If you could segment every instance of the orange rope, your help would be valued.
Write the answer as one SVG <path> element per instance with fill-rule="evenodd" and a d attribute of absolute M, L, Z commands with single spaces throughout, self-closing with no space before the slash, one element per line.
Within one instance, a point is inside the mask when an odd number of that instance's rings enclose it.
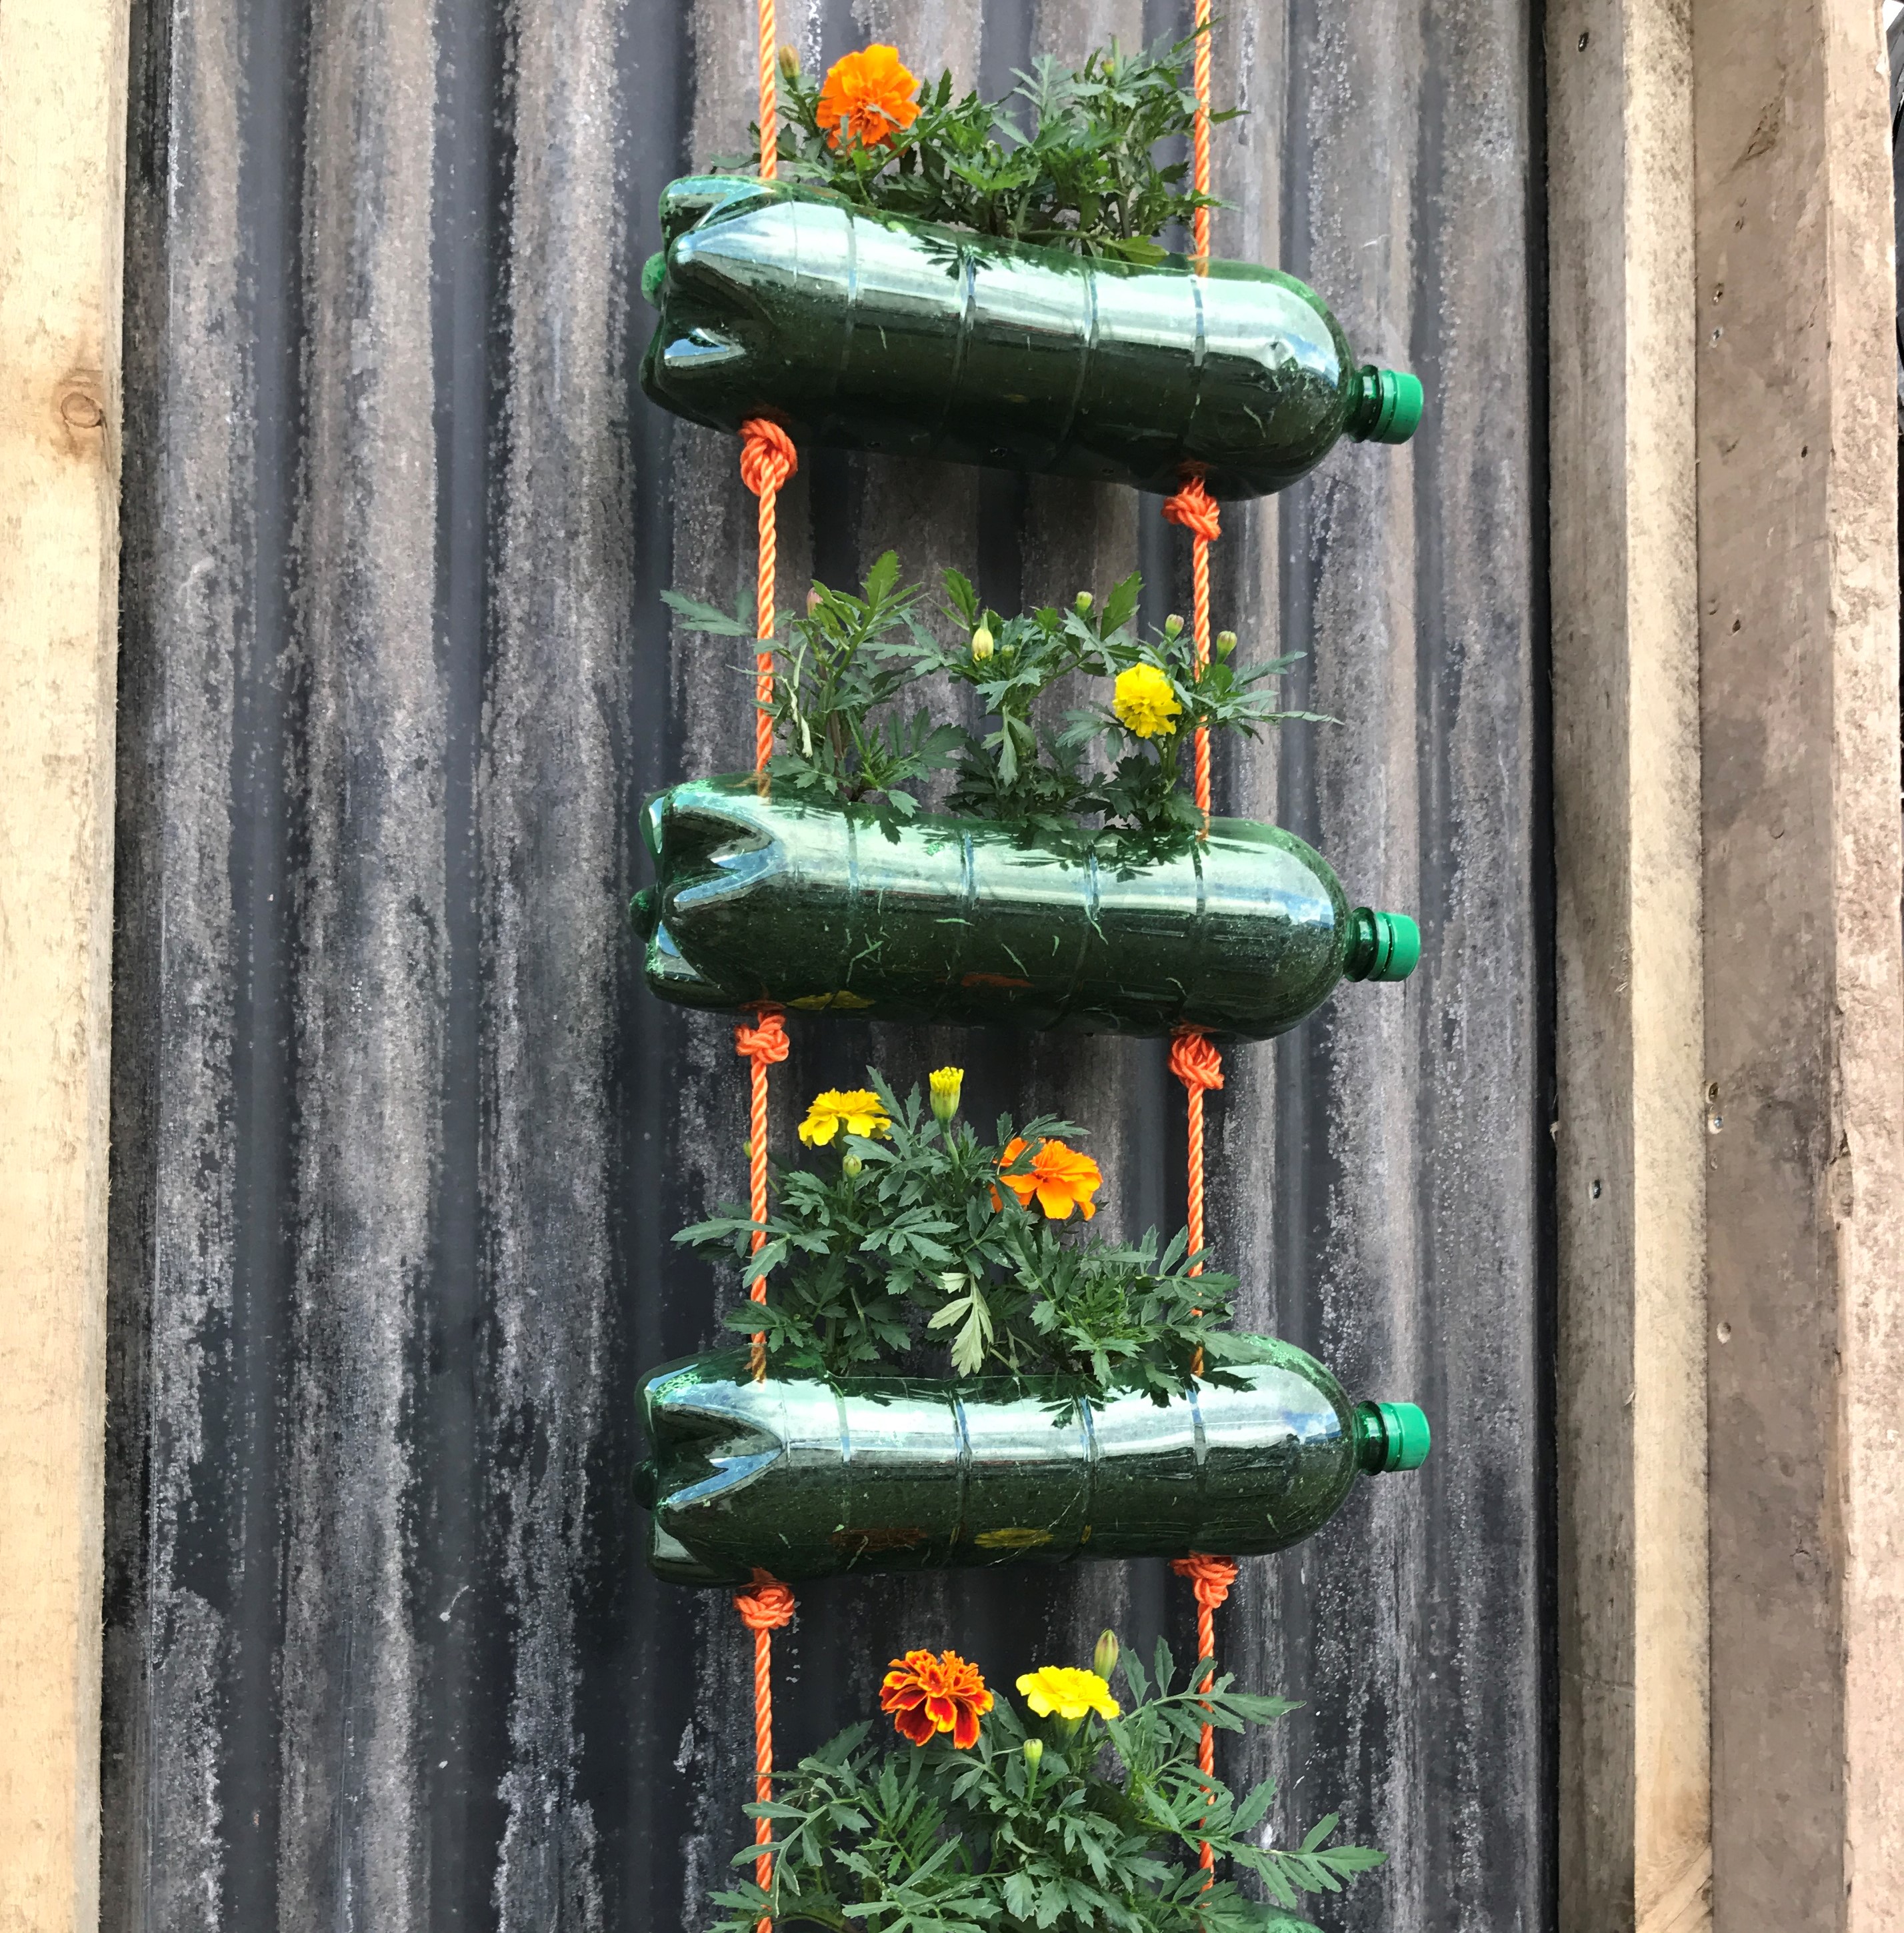
<path fill-rule="evenodd" d="M 1212 179 L 1210 152 L 1212 74 L 1211 0 L 1195 0 L 1194 18 L 1198 31 L 1194 57 L 1194 82 L 1197 106 L 1193 125 L 1193 187 L 1199 195 L 1209 194 Z M 1193 214 L 1193 260 L 1198 274 L 1206 273 L 1210 252 L 1210 209 L 1200 206 Z"/>
<path fill-rule="evenodd" d="M 1203 1030 L 1185 1026 L 1173 1036 L 1169 1059 L 1170 1072 L 1185 1086 L 1187 1096 L 1188 1160 L 1187 1219 L 1189 1246 L 1194 1257 L 1190 1271 L 1193 1276 L 1203 1273 L 1201 1252 L 1205 1246 L 1205 1149 L 1203 1095 L 1224 1086 L 1221 1055 Z M 1204 1366 L 1200 1349 L 1194 1362 L 1194 1372 L 1200 1376 Z"/>
<path fill-rule="evenodd" d="M 741 475 L 746 487 L 758 498 L 758 532 L 755 770 L 763 771 L 772 753 L 773 722 L 767 708 L 773 699 L 773 663 L 771 643 L 774 633 L 777 560 L 777 492 L 797 470 L 797 456 L 792 440 L 777 423 L 757 417 L 742 424 Z"/>
<path fill-rule="evenodd" d="M 1239 1567 L 1230 1559 L 1194 1552 L 1187 1557 L 1171 1560 L 1173 1572 L 1191 1580 L 1198 1607 L 1198 1657 L 1200 1663 L 1215 1658 L 1213 1611 L 1225 1602 L 1229 1589 L 1236 1580 Z M 1214 1781 L 1214 1728 L 1207 1724 L 1202 1727 L 1199 1754 L 1200 1769 L 1206 1778 Z M 1203 1843 L 1200 1863 L 1206 1872 L 1213 1870 L 1213 1854 L 1208 1842 Z"/>
<path fill-rule="evenodd" d="M 755 1568 L 749 1590 L 736 1595 L 733 1601 L 745 1626 L 755 1634 L 755 1694 L 757 1802 L 764 1805 L 771 1802 L 773 1757 L 771 1676 L 771 1632 L 791 1622 L 797 1607 L 794 1592 L 765 1571 Z M 773 1871 L 772 1855 L 763 1850 L 755 1859 L 755 1881 L 764 1892 L 770 1886 Z M 764 1847 L 772 1838 L 771 1822 L 762 1817 L 756 1820 L 755 1844 Z M 757 1923 L 757 1933 L 767 1933 L 773 1922 L 764 1916 Z"/>
<path fill-rule="evenodd" d="M 764 1004 L 755 1008 L 756 1024 L 738 1024 L 734 1030 L 735 1051 L 751 1062 L 751 1098 L 749 1141 L 750 1217 L 756 1224 L 764 1222 L 767 1211 L 768 1066 L 786 1060 L 790 1046 L 779 1009 Z M 765 1374 L 764 1333 L 755 1332 L 751 1342 L 750 1368 L 754 1381 L 763 1380 Z M 752 1284 L 749 1295 L 755 1303 L 765 1300 L 766 1279 L 764 1276 Z M 764 1229 L 757 1227 L 752 1239 L 752 1251 L 757 1253 L 767 1240 Z"/>
<path fill-rule="evenodd" d="M 759 179 L 771 181 L 777 178 L 777 111 L 776 0 L 758 0 Z"/>
<path fill-rule="evenodd" d="M 1166 500 L 1162 509 L 1164 519 L 1191 530 L 1193 534 L 1193 638 L 1199 675 L 1209 663 L 1212 641 L 1209 548 L 1221 534 L 1218 501 L 1209 495 L 1200 474 L 1191 473 L 1179 492 Z M 1207 830 L 1212 810 L 1211 758 L 1208 726 L 1198 728 L 1194 748 L 1194 794 Z"/>

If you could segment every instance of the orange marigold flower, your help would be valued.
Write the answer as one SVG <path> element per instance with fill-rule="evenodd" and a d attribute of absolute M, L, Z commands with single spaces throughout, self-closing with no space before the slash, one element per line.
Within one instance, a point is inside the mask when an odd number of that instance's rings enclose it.
<path fill-rule="evenodd" d="M 1027 1208 L 1035 1195 L 1048 1219 L 1067 1219 L 1076 1207 L 1087 1221 L 1095 1215 L 1095 1194 L 1103 1182 L 1101 1171 L 1094 1159 L 1053 1138 L 1041 1141 L 1028 1168 L 1017 1172 L 1002 1172 L 1001 1180 Z M 1003 1150 L 1001 1169 L 1010 1168 L 1028 1146 L 1023 1138 L 1014 1138 Z M 993 1191 L 994 1206 L 1001 1205 L 996 1188 Z"/>
<path fill-rule="evenodd" d="M 881 1710 L 892 1715 L 898 1732 L 915 1745 L 926 1745 L 935 1734 L 950 1732 L 954 1748 L 969 1750 L 979 1739 L 979 1718 L 992 1709 L 995 1700 L 977 1667 L 949 1649 L 938 1655 L 920 1649 L 892 1661 L 881 1685 Z"/>
<path fill-rule="evenodd" d="M 842 57 L 827 72 L 818 102 L 818 119 L 831 147 L 839 149 L 848 138 L 868 147 L 889 141 L 895 133 L 910 127 L 920 111 L 913 98 L 919 86 L 917 78 L 904 67 L 894 47 L 876 44 Z"/>

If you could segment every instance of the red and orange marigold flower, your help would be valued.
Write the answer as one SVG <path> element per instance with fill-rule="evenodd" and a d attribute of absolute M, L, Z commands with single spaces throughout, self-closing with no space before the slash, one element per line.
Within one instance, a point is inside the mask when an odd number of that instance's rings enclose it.
<path fill-rule="evenodd" d="M 1043 1140 L 1028 1166 L 1017 1172 L 1002 1172 L 1000 1180 L 1017 1195 L 1022 1206 L 1029 1207 L 1035 1195 L 1047 1219 L 1068 1219 L 1075 1207 L 1087 1221 L 1095 1215 L 1095 1194 L 1102 1183 L 1102 1174 L 1095 1160 L 1055 1139 Z M 1023 1138 L 1014 1138 L 1002 1152 L 1001 1168 L 1008 1168 L 1021 1156 L 1028 1144 Z M 994 1204 L 999 1206 L 999 1196 L 993 1190 Z"/>
<path fill-rule="evenodd" d="M 881 1709 L 892 1715 L 898 1732 L 915 1745 L 924 1745 L 936 1734 L 950 1732 L 954 1748 L 969 1750 L 978 1742 L 980 1718 L 991 1710 L 995 1701 L 978 1667 L 950 1650 L 938 1654 L 919 1649 L 892 1661 L 881 1685 Z"/>
<path fill-rule="evenodd" d="M 827 71 L 818 102 L 818 119 L 831 147 L 838 149 L 848 140 L 868 147 L 890 141 L 894 134 L 910 127 L 920 111 L 914 97 L 919 86 L 917 78 L 904 67 L 894 47 L 876 43 L 842 57 Z"/>

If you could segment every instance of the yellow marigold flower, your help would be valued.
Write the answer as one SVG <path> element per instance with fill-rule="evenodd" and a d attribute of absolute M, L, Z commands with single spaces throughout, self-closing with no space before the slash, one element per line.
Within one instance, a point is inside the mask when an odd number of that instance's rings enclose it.
<path fill-rule="evenodd" d="M 964 1069 L 949 1066 L 932 1071 L 929 1077 L 932 1111 L 941 1123 L 949 1123 L 957 1111 L 960 1099 Z"/>
<path fill-rule="evenodd" d="M 1146 739 L 1176 733 L 1175 720 L 1183 709 L 1164 672 L 1152 665 L 1137 664 L 1119 674 L 1115 684 L 1113 709 L 1117 717 L 1133 734 Z"/>
<path fill-rule="evenodd" d="M 918 89 L 918 78 L 904 68 L 894 46 L 875 44 L 842 57 L 827 71 L 818 107 L 819 124 L 827 130 L 829 145 L 836 149 L 847 140 L 869 147 L 890 141 L 893 134 L 911 126 L 920 111 L 913 97 Z"/>
<path fill-rule="evenodd" d="M 1092 1712 L 1107 1719 L 1118 1718 L 1122 1710 L 1105 1680 L 1093 1671 L 1070 1667 L 1044 1667 L 1018 1678 L 1016 1686 L 1036 1715 L 1076 1721 Z"/>
<path fill-rule="evenodd" d="M 1000 1179 L 1028 1208 L 1035 1194 L 1047 1219 L 1068 1219 L 1075 1207 L 1088 1221 L 1095 1215 L 1095 1194 L 1103 1182 L 1101 1173 L 1095 1161 L 1056 1139 L 1043 1140 L 1028 1167 L 1017 1172 L 1002 1172 Z M 1002 1152 L 1001 1168 L 1009 1169 L 1028 1145 L 1021 1136 L 1013 1139 Z M 994 1207 L 1002 1205 L 996 1189 L 992 1192 Z"/>
<path fill-rule="evenodd" d="M 884 1135 L 889 1131 L 889 1118 L 878 1095 L 869 1090 L 826 1090 L 815 1096 L 797 1132 L 800 1141 L 809 1146 L 822 1146 L 830 1143 L 842 1128 L 848 1133 L 868 1138 Z"/>

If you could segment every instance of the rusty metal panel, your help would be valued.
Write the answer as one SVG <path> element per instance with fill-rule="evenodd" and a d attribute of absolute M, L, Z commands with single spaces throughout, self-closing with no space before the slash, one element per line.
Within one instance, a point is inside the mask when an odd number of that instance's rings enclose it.
<path fill-rule="evenodd" d="M 751 735 L 742 657 L 672 631 L 659 592 L 669 583 L 728 602 L 752 578 L 753 510 L 728 440 L 660 416 L 640 397 L 636 278 L 657 195 L 689 158 L 737 149 L 752 113 L 752 8 L 747 0 L 154 0 L 136 6 L 127 275 L 127 443 L 115 1060 L 104 1925 L 113 1932 L 696 1928 L 740 1835 L 750 1724 L 749 1655 L 725 1601 L 657 1583 L 638 1562 L 639 1373 L 711 1339 L 731 1294 L 669 1246 L 668 1233 L 744 1185 L 744 1068 L 727 1024 L 660 1006 L 622 916 L 644 882 L 635 813 L 660 784 L 744 763 Z M 1244 0 L 1223 11 L 1218 93 L 1246 107 L 1218 137 L 1220 252 L 1281 263 L 1325 294 L 1365 353 L 1421 372 L 1431 413 L 1410 450 L 1344 449 L 1287 498 L 1227 508 L 1216 558 L 1219 615 L 1265 651 L 1309 652 L 1298 697 L 1345 721 L 1219 763 L 1219 809 L 1278 818 L 1321 849 L 1359 897 L 1419 913 L 1422 966 L 1406 988 L 1342 1002 L 1280 1042 L 1233 1053 L 1212 1106 L 1218 1246 L 1266 1283 L 1243 1315 L 1316 1351 L 1357 1391 L 1420 1399 L 1434 1417 L 1437 1455 L 1419 1478 L 1362 1487 L 1311 1544 L 1253 1560 L 1220 1619 L 1221 1643 L 1246 1679 L 1308 1701 L 1251 1765 L 1285 1777 L 1290 1817 L 1338 1806 L 1395 1856 L 1382 1874 L 1320 1910 L 1340 1928 L 1501 1933 L 1551 1925 L 1548 978 L 1537 66 L 1524 11 L 1503 0 L 1417 0 L 1399 11 Z M 1156 498 L 960 470 L 811 454 L 782 500 L 782 585 L 845 578 L 889 546 L 909 573 L 974 563 L 994 603 L 1100 589 L 1141 561 L 1153 615 L 1185 605 L 1188 558 Z M 779 1649 L 784 1749 L 814 1742 L 866 1706 L 877 1667 L 905 1644 L 954 1644 L 1008 1679 L 1034 1661 L 1078 1653 L 1101 1624 L 1191 1642 L 1188 1591 L 1152 1562 L 1001 1575 L 831 1580 L 803 1589 L 801 1621 Z M 901 1081 L 963 1062 L 981 1116 L 1052 1108 L 1095 1129 L 1109 1210 L 1126 1227 L 1181 1216 L 1183 1117 L 1157 1043 L 795 1023 L 775 1139 L 785 1145 L 798 1099 L 875 1059 Z M 782 31 L 812 60 L 893 38 L 999 91 L 1032 53 L 1177 23 L 1143 0 L 782 0 Z"/>

